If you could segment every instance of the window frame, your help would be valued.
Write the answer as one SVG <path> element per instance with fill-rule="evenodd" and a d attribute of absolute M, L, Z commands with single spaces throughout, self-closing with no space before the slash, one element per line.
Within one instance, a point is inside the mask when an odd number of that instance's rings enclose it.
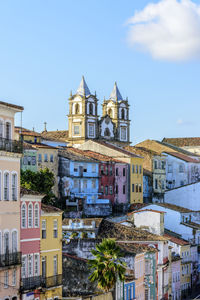
<path fill-rule="evenodd" d="M 39 207 L 39 203 L 35 203 L 34 206 L 34 228 L 39 228 L 40 224 L 40 218 Z M 38 215 L 36 217 L 36 211 Z"/>
<path fill-rule="evenodd" d="M 29 202 L 28 207 L 28 228 L 33 228 L 33 206 L 32 202 Z M 30 216 L 30 210 L 31 212 L 31 219 Z M 31 211 L 30 209 L 31 206 Z"/>

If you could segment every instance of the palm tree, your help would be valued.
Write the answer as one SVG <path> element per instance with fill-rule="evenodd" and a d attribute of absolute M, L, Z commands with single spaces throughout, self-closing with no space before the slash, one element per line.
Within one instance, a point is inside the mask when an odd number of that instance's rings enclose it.
<path fill-rule="evenodd" d="M 91 250 L 91 252 L 95 258 L 88 261 L 90 267 L 93 271 L 89 278 L 91 282 L 98 281 L 98 288 L 102 289 L 103 291 L 107 292 L 113 288 L 118 279 L 123 282 L 126 268 L 126 264 L 122 260 L 123 254 L 120 248 L 114 240 L 108 239 L 104 239 L 100 244 L 96 245 L 96 249 Z"/>

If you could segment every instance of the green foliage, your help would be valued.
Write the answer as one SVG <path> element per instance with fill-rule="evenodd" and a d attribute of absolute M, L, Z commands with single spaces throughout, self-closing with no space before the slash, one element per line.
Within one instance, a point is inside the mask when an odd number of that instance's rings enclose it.
<path fill-rule="evenodd" d="M 74 238 L 78 237 L 78 232 L 74 232 L 70 235 L 70 239 L 74 239 Z"/>
<path fill-rule="evenodd" d="M 88 263 L 90 268 L 93 269 L 93 272 L 89 278 L 91 282 L 98 281 L 98 287 L 104 291 L 107 292 L 113 288 L 114 288 L 115 284 L 117 280 L 123 281 L 126 268 L 126 264 L 122 261 L 123 255 L 120 248 L 114 240 L 108 239 L 104 239 L 100 244 L 96 245 L 96 249 L 91 250 L 91 252 L 95 258 L 88 261 Z"/>
<path fill-rule="evenodd" d="M 42 169 L 37 172 L 34 172 L 30 170 L 26 170 L 26 171 L 21 170 L 21 186 L 25 187 L 25 188 L 45 194 L 45 196 L 42 201 L 43 203 L 48 204 L 55 205 L 55 196 L 52 191 L 52 188 L 54 184 L 54 174 L 46 168 L 47 169 L 42 170 Z"/>

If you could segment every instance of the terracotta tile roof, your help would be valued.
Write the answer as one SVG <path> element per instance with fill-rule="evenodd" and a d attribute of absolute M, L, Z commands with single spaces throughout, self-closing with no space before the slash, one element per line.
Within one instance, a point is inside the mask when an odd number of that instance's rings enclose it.
<path fill-rule="evenodd" d="M 56 131 L 44 131 L 41 133 L 41 137 L 47 140 L 50 139 L 48 140 L 60 141 L 67 142 L 68 138 L 68 130 L 58 130 Z"/>
<path fill-rule="evenodd" d="M 114 238 L 118 241 L 166 241 L 165 237 L 150 233 L 148 231 L 139 229 L 134 227 L 128 227 L 124 225 L 117 223 L 116 223 L 103 219 L 99 227 L 98 234 L 98 238 Z"/>
<path fill-rule="evenodd" d="M 113 150 L 119 151 L 120 152 L 126 155 L 127 156 L 142 158 L 142 157 L 120 147 L 110 143 L 103 141 L 96 141 L 95 139 L 95 143 L 97 143 L 107 147 Z"/>
<path fill-rule="evenodd" d="M 163 138 L 162 142 L 164 142 L 170 144 L 171 144 L 178 147 L 191 146 L 200 146 L 200 137 L 186 137 L 182 138 Z"/>
<path fill-rule="evenodd" d="M 134 203 L 130 204 L 129 212 L 131 212 L 137 210 L 138 210 L 145 207 L 149 205 L 150 204 L 144 203 Z"/>
<path fill-rule="evenodd" d="M 51 213 L 56 213 L 56 212 L 60 213 L 64 212 L 62 210 L 56 207 L 49 205 L 47 205 L 43 203 L 42 202 L 41 207 L 44 212 Z"/>
<path fill-rule="evenodd" d="M 152 150 L 159 153 L 160 154 L 167 151 L 174 152 L 179 152 L 192 157 L 197 156 L 199 156 L 193 153 L 192 153 L 181 148 L 175 146 L 171 144 L 169 144 L 155 140 L 149 140 L 149 139 L 135 145 L 135 147 L 140 147 Z"/>
<path fill-rule="evenodd" d="M 161 211 L 150 209 L 140 209 L 142 210 L 138 210 L 128 213 L 128 215 L 130 215 L 136 213 L 145 212 L 143 211 L 147 212 L 145 211 L 160 213 L 160 214 L 163 213 L 167 213 L 163 211 Z"/>
<path fill-rule="evenodd" d="M 23 141 L 23 149 L 26 150 L 32 150 L 37 151 L 37 149 L 36 148 L 32 146 L 33 145 L 27 142 Z"/>
<path fill-rule="evenodd" d="M 23 111 L 24 109 L 24 107 L 18 105 L 12 104 L 2 101 L 0 101 L 0 105 L 3 105 L 9 107 L 14 108 L 18 110 Z"/>
<path fill-rule="evenodd" d="M 137 243 L 131 243 L 121 242 L 117 242 L 117 244 L 121 249 L 123 251 L 126 253 L 135 254 L 149 252 L 156 252 L 159 251 L 155 248 L 144 245 Z"/>
<path fill-rule="evenodd" d="M 30 144 L 33 145 L 31 146 L 37 149 L 37 148 L 40 149 L 38 148 L 51 149 L 59 149 L 56 147 L 50 146 L 45 144 L 39 143 Z"/>
<path fill-rule="evenodd" d="M 63 252 L 62 255 L 63 256 L 67 257 L 80 261 L 86 262 L 87 264 L 88 260 L 74 255 L 69 254 L 65 252 Z"/>
<path fill-rule="evenodd" d="M 98 160 L 98 161 L 109 162 L 114 162 L 121 163 L 125 164 L 125 162 L 119 160 L 103 154 L 100 154 L 100 153 L 88 150 L 82 150 L 77 148 L 73 148 L 73 151 L 81 154 Z M 68 149 L 72 148 L 73 147 L 68 147 Z"/>
<path fill-rule="evenodd" d="M 192 212 L 194 211 L 183 207 L 181 207 L 173 204 L 165 203 L 156 203 L 156 205 L 166 208 L 177 211 L 183 213 L 187 213 Z"/>
<path fill-rule="evenodd" d="M 72 220 L 72 222 L 80 223 L 82 221 L 84 225 L 88 225 L 87 226 L 92 224 L 92 221 L 96 222 L 95 223 L 95 227 L 98 227 L 102 220 L 102 218 L 93 218 L 77 219 L 65 218 L 64 220 L 63 218 L 62 224 L 65 225 L 69 225 L 69 221 Z"/>
<path fill-rule="evenodd" d="M 15 132 L 26 136 L 31 136 L 40 137 L 40 133 L 33 131 L 30 130 L 22 127 L 23 128 L 16 126 L 15 127 Z"/>
<path fill-rule="evenodd" d="M 92 158 L 88 156 L 84 155 L 83 151 L 77 151 L 77 149 L 72 147 L 67 147 L 63 149 L 59 149 L 59 155 L 67 158 L 73 161 L 86 162 L 93 162 L 97 163 L 98 162 L 97 159 Z"/>
<path fill-rule="evenodd" d="M 46 195 L 39 192 L 31 190 L 21 186 L 20 189 L 20 194 L 21 196 L 26 195 L 36 195 L 44 197 Z"/>
<path fill-rule="evenodd" d="M 165 237 L 169 240 L 174 243 L 182 246 L 187 245 L 189 245 L 189 242 L 181 238 L 176 237 L 168 233 L 165 233 L 164 236 Z"/>
<path fill-rule="evenodd" d="M 196 163 L 200 163 L 200 160 L 192 158 L 188 156 L 181 153 L 175 152 L 166 151 L 163 153 L 166 153 L 170 155 L 178 158 L 187 162 Z"/>

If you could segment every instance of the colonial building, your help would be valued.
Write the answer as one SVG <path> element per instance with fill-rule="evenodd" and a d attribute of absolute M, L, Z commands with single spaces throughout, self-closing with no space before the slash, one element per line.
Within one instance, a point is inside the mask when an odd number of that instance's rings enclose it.
<path fill-rule="evenodd" d="M 129 129 L 130 125 L 129 114 L 129 107 L 128 100 L 123 99 L 115 82 L 114 87 L 108 100 L 104 100 L 103 105 L 103 114 L 100 120 L 98 114 L 98 100 L 96 94 L 92 94 L 89 89 L 83 76 L 80 85 L 74 95 L 71 94 L 69 100 L 69 105 L 68 126 L 69 132 L 68 141 L 71 145 L 84 143 L 87 139 L 94 139 L 107 140 L 111 141 L 120 145 L 126 145 L 130 144 L 130 136 Z"/>

